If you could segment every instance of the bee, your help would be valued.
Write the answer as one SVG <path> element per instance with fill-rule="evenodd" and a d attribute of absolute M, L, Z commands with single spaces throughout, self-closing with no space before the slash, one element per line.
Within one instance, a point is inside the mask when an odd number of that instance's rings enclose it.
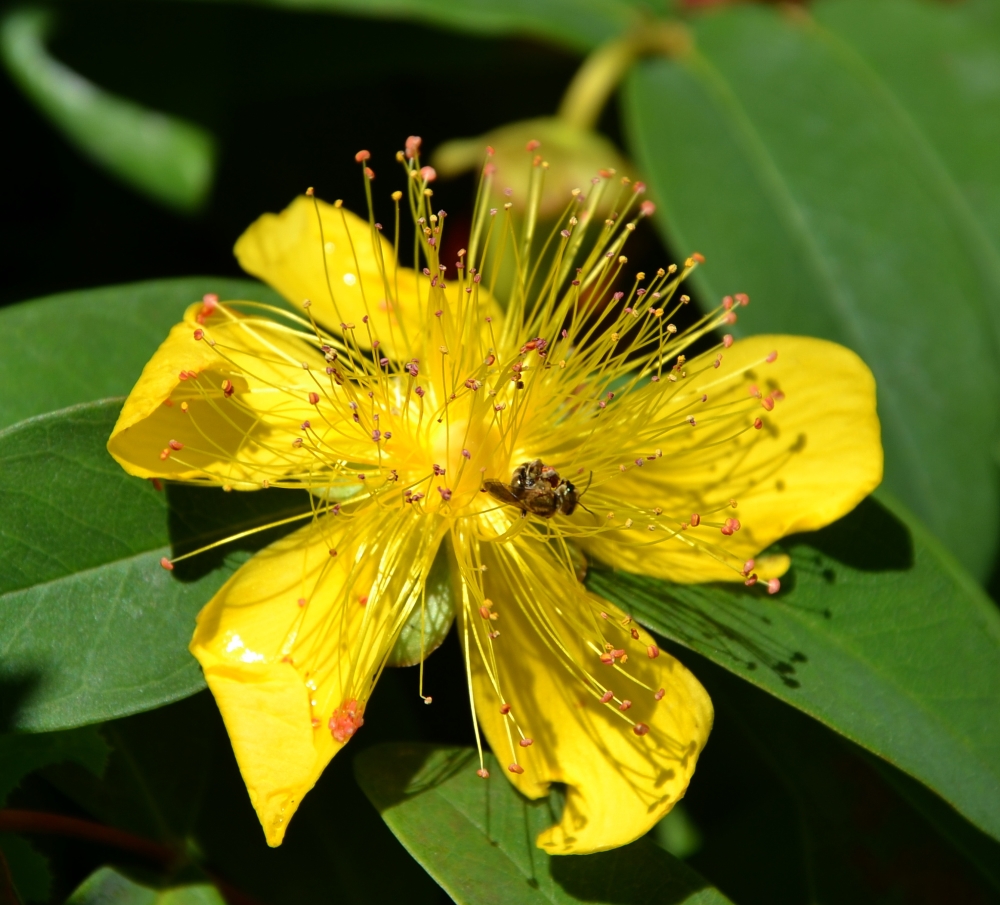
<path fill-rule="evenodd" d="M 556 469 L 543 464 L 539 458 L 516 467 L 509 483 L 493 479 L 486 480 L 482 489 L 499 501 L 518 507 L 524 513 L 530 513 L 545 518 L 550 518 L 557 514 L 572 515 L 580 501 L 580 494 L 574 485 L 561 477 Z"/>

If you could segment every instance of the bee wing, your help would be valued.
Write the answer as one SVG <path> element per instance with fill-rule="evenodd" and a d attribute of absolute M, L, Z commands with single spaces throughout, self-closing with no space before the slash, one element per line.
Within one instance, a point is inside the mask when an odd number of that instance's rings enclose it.
<path fill-rule="evenodd" d="M 516 506 L 521 507 L 521 503 L 511 490 L 508 484 L 497 480 L 489 479 L 484 481 L 484 487 L 489 494 L 501 502 Z"/>

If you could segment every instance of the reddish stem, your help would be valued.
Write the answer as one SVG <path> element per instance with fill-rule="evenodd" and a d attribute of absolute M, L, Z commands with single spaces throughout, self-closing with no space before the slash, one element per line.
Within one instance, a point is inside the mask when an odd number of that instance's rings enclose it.
<path fill-rule="evenodd" d="M 183 854 L 175 848 L 90 820 L 49 813 L 18 809 L 0 809 L 0 832 L 7 832 L 31 834 L 47 834 L 80 839 L 130 852 L 167 870 L 175 866 L 182 860 Z M 260 905 L 257 901 L 207 870 L 206 874 L 230 905 Z"/>

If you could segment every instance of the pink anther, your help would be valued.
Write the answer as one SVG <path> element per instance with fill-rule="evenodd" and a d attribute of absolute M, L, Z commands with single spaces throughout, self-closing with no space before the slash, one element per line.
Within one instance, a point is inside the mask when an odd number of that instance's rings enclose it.
<path fill-rule="evenodd" d="M 359 706 L 357 700 L 351 700 L 335 710 L 329 721 L 329 727 L 335 740 L 341 743 L 348 741 L 364 723 L 363 716 L 363 707 Z"/>

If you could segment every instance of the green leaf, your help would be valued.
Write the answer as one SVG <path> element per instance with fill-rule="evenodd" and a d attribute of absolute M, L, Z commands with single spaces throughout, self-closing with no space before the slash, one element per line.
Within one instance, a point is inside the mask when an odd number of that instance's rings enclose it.
<path fill-rule="evenodd" d="M 209 133 L 193 124 L 106 92 L 49 55 L 44 44 L 51 25 L 51 15 L 38 9 L 19 9 L 8 13 L 0 24 L 0 55 L 11 77 L 58 129 L 86 155 L 128 185 L 160 203 L 187 213 L 197 210 L 206 200 L 213 179 L 215 159 L 214 141 Z"/>
<path fill-rule="evenodd" d="M 697 874 L 647 839 L 612 851 L 594 855 L 551 858 L 533 844 L 537 834 L 555 821 L 551 800 L 528 801 L 503 776 L 502 768 L 490 754 L 486 763 L 493 776 L 485 782 L 476 775 L 478 760 L 475 750 L 460 748 L 439 748 L 423 744 L 392 744 L 370 748 L 355 758 L 355 771 L 359 784 L 404 846 L 460 905 L 518 905 L 522 903 L 656 903 L 660 905 L 720 905 L 729 901 Z"/>
<path fill-rule="evenodd" d="M 77 406 L 25 421 L 0 432 L 0 508 L 5 513 L 0 529 L 0 676 L 10 728 L 35 731 L 70 727 L 148 709 L 191 694 L 204 686 L 201 671 L 187 650 L 195 616 L 240 561 L 240 551 L 253 550 L 274 539 L 274 531 L 251 535 L 229 556 L 220 548 L 180 565 L 170 574 L 157 565 L 162 556 L 187 551 L 245 529 L 308 509 L 303 493 L 280 491 L 251 495 L 176 486 L 158 493 L 151 483 L 127 476 L 106 452 L 105 444 L 117 417 L 120 399 Z"/>
<path fill-rule="evenodd" d="M 102 867 L 85 880 L 68 899 L 66 905 L 225 905 L 225 901 L 214 887 L 207 884 L 196 884 L 158 890 L 137 883 L 110 867 Z"/>
<path fill-rule="evenodd" d="M 876 375 L 886 457 L 886 486 L 915 510 L 977 578 L 992 567 L 1000 522 L 996 468 L 992 459 L 1000 409 L 997 335 L 991 328 L 989 308 L 1000 294 L 1000 267 L 995 256 L 984 254 L 977 228 L 947 171 L 933 164 L 891 95 L 844 48 L 807 17 L 745 4 L 696 20 L 693 30 L 695 49 L 682 59 L 644 62 L 633 70 L 626 96 L 626 116 L 632 151 L 663 205 L 658 223 L 680 254 L 697 248 L 709 259 L 696 278 L 706 298 L 716 302 L 725 292 L 747 291 L 755 302 L 740 315 L 740 330 L 818 335 L 842 342 L 860 353 Z"/>
<path fill-rule="evenodd" d="M 405 900 L 410 905 L 440 905 L 441 890 L 409 856 L 368 803 L 354 780 L 349 755 L 335 758 L 306 797 L 289 828 L 288 836 L 278 850 L 268 848 L 215 702 L 207 690 L 182 701 L 104 724 L 101 731 L 113 747 L 104 776 L 98 780 L 71 764 L 47 769 L 43 777 L 94 819 L 180 850 L 255 900 L 270 905 L 335 902 L 377 905 Z M 351 746 L 417 732 L 411 710 L 428 711 L 413 692 L 413 682 L 399 680 L 406 672 L 391 669 L 380 680 L 370 707 L 372 720 Z"/>
<path fill-rule="evenodd" d="M 808 902 L 864 904 L 922 901 L 926 890 L 934 890 L 930 902 L 996 902 L 1000 844 L 974 828 L 927 790 L 819 723 L 691 652 L 680 652 L 710 693 L 716 709 L 715 728 L 685 801 L 704 833 L 705 846 L 689 863 L 741 902 L 763 901 L 775 905 Z M 952 823 L 961 825 L 961 841 L 947 833 L 895 786 L 899 779 L 920 790 L 925 799 L 935 799 Z M 978 864 L 966 844 L 971 841 L 985 857 Z"/>
<path fill-rule="evenodd" d="M 103 772 L 109 748 L 94 727 L 86 727 L 68 731 L 37 734 L 0 734 L 0 806 L 25 775 L 49 765 L 71 761 L 81 765 L 93 774 L 99 776 Z"/>
<path fill-rule="evenodd" d="M 52 883 L 49 859 L 37 851 L 27 839 L 13 834 L 0 833 L 0 857 L 6 860 L 13 884 L 20 899 L 28 903 L 37 902 L 49 902 Z M 0 902 L 7 904 L 7 900 L 3 896 L 3 878 L 0 876 Z"/>
<path fill-rule="evenodd" d="M 156 280 L 66 293 L 24 302 L 0 311 L 0 430 L 26 418 L 80 403 L 128 394 L 147 362 L 175 323 L 180 322 L 185 308 L 211 291 L 228 300 L 248 299 L 278 305 L 285 304 L 275 292 L 257 281 L 200 276 L 175 279 Z"/>
<path fill-rule="evenodd" d="M 87 727 L 67 731 L 39 734 L 0 734 L 0 805 L 4 804 L 8 796 L 28 774 L 54 764 L 72 762 L 95 776 L 100 776 L 104 771 L 109 748 L 95 728 Z M 0 836 L 0 851 L 5 856 L 17 890 L 22 899 L 31 902 L 48 901 L 51 879 L 47 858 L 35 850 L 29 842 L 22 837 L 3 832 Z"/>
<path fill-rule="evenodd" d="M 576 50 L 585 51 L 641 22 L 644 9 L 632 0 L 504 0 L 498 3 L 491 0 L 265 0 L 269 5 L 286 8 L 353 14 L 383 18 L 396 17 L 425 22 L 445 28 L 483 34 L 517 34 L 539 37 Z"/>
<path fill-rule="evenodd" d="M 437 649 L 443 643 L 453 624 L 456 612 L 455 599 L 452 583 L 452 573 L 446 544 L 441 544 L 425 583 L 425 593 L 421 605 L 414 610 L 404 625 L 387 661 L 387 666 L 404 667 L 418 664 Z"/>
<path fill-rule="evenodd" d="M 975 251 L 995 264 L 1000 252 L 1000 8 L 990 0 L 967 0 L 959 5 L 895 0 L 827 0 L 812 7 L 813 14 L 832 40 L 840 40 L 872 81 L 874 90 L 885 93 L 898 108 L 898 115 L 928 161 L 962 195 Z M 993 296 L 990 301 L 995 324 L 1000 324 L 1000 298 Z M 962 211 L 962 201 L 956 201 L 956 211 Z"/>
<path fill-rule="evenodd" d="M 1000 612 L 919 523 L 900 509 L 868 500 L 850 515 L 822 531 L 786 539 L 781 546 L 791 555 L 792 567 L 776 597 L 737 585 L 680 586 L 636 575 L 591 570 L 587 581 L 592 590 L 618 603 L 645 624 L 696 651 L 823 722 L 930 787 L 984 831 L 1000 839 L 1000 722 L 996 718 L 1000 689 Z"/>

